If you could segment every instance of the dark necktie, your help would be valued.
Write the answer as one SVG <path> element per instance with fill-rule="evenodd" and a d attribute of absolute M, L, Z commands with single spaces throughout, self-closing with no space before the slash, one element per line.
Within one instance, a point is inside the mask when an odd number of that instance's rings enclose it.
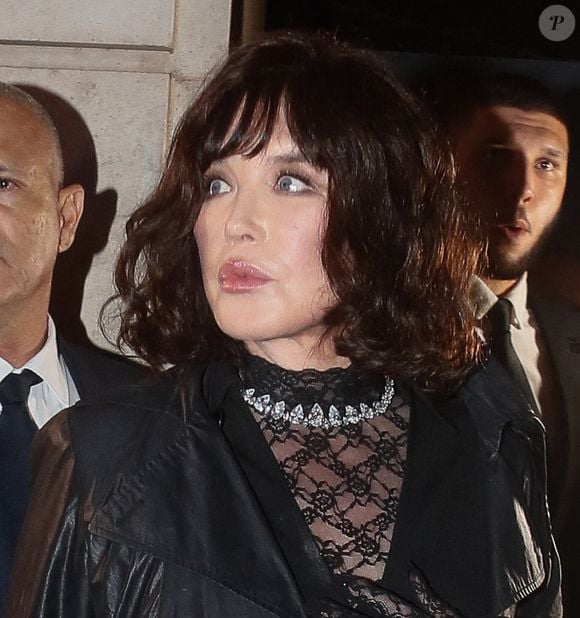
<path fill-rule="evenodd" d="M 40 382 L 40 378 L 30 370 L 25 370 L 20 374 L 10 373 L 0 384 L 0 401 L 2 408 L 0 415 L 0 616 L 2 611 L 9 573 L 14 554 L 16 544 L 26 508 L 28 497 L 29 471 L 29 451 L 32 438 L 37 429 L 29 414 L 27 401 L 31 386 Z"/>
<path fill-rule="evenodd" d="M 511 337 L 510 328 L 512 309 L 512 305 L 509 299 L 504 298 L 500 298 L 487 313 L 490 327 L 489 338 L 490 348 L 496 359 L 502 364 L 530 405 L 534 411 L 538 411 L 533 394 L 521 363 L 513 347 Z"/>

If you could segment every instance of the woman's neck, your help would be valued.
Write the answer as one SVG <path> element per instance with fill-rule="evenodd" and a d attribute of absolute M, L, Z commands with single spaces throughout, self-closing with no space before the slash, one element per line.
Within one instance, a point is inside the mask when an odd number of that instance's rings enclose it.
<path fill-rule="evenodd" d="M 303 341 L 295 339 L 289 339 L 270 341 L 246 341 L 245 344 L 248 351 L 252 354 L 266 360 L 283 368 L 295 371 L 306 369 L 315 369 L 321 371 L 337 367 L 347 368 L 351 363 L 347 357 L 339 356 L 335 351 L 333 342 L 328 337 L 322 341 L 318 340 L 312 341 Z"/>

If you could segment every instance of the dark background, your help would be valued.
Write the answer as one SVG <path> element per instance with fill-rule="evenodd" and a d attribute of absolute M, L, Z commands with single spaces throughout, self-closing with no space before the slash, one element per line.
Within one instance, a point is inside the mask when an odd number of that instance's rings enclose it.
<path fill-rule="evenodd" d="M 554 60 L 580 60 L 580 23 L 577 23 L 576 32 L 566 41 L 555 43 L 544 38 L 538 28 L 538 18 L 543 9 L 553 4 L 563 4 L 575 12 L 576 19 L 580 22 L 580 8 L 575 0 L 538 1 L 534 0 L 504 0 L 500 2 L 440 1 L 422 2 L 383 0 L 268 0 L 266 12 L 266 30 L 293 28 L 323 29 L 335 32 L 339 38 L 381 50 L 461 55 L 486 56 Z"/>

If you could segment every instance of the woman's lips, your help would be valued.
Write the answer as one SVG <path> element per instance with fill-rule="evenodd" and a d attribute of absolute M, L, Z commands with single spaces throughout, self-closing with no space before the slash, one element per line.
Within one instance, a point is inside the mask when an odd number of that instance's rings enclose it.
<path fill-rule="evenodd" d="M 227 262 L 221 266 L 218 272 L 218 279 L 220 287 L 223 291 L 231 293 L 242 293 L 251 291 L 262 287 L 272 280 L 267 274 L 257 267 L 246 263 L 241 260 Z"/>

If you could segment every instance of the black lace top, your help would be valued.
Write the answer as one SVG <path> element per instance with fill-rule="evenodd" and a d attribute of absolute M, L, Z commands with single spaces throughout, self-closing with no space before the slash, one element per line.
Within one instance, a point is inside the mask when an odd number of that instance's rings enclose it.
<path fill-rule="evenodd" d="M 385 413 L 339 426 L 323 427 L 308 427 L 252 408 L 252 412 L 287 480 L 291 491 L 331 572 L 338 576 L 352 576 L 352 580 L 378 582 L 383 575 L 393 533 L 405 467 L 409 406 L 395 393 Z M 384 395 L 386 382 L 383 376 L 360 372 L 352 367 L 345 369 L 289 371 L 252 356 L 241 371 L 244 388 L 254 390 L 256 396 L 270 395 L 270 412 L 276 402 L 284 401 L 286 410 L 302 405 L 306 413 L 317 402 L 326 415 L 331 405 L 341 411 L 350 406 L 358 410 L 370 407 Z"/>

